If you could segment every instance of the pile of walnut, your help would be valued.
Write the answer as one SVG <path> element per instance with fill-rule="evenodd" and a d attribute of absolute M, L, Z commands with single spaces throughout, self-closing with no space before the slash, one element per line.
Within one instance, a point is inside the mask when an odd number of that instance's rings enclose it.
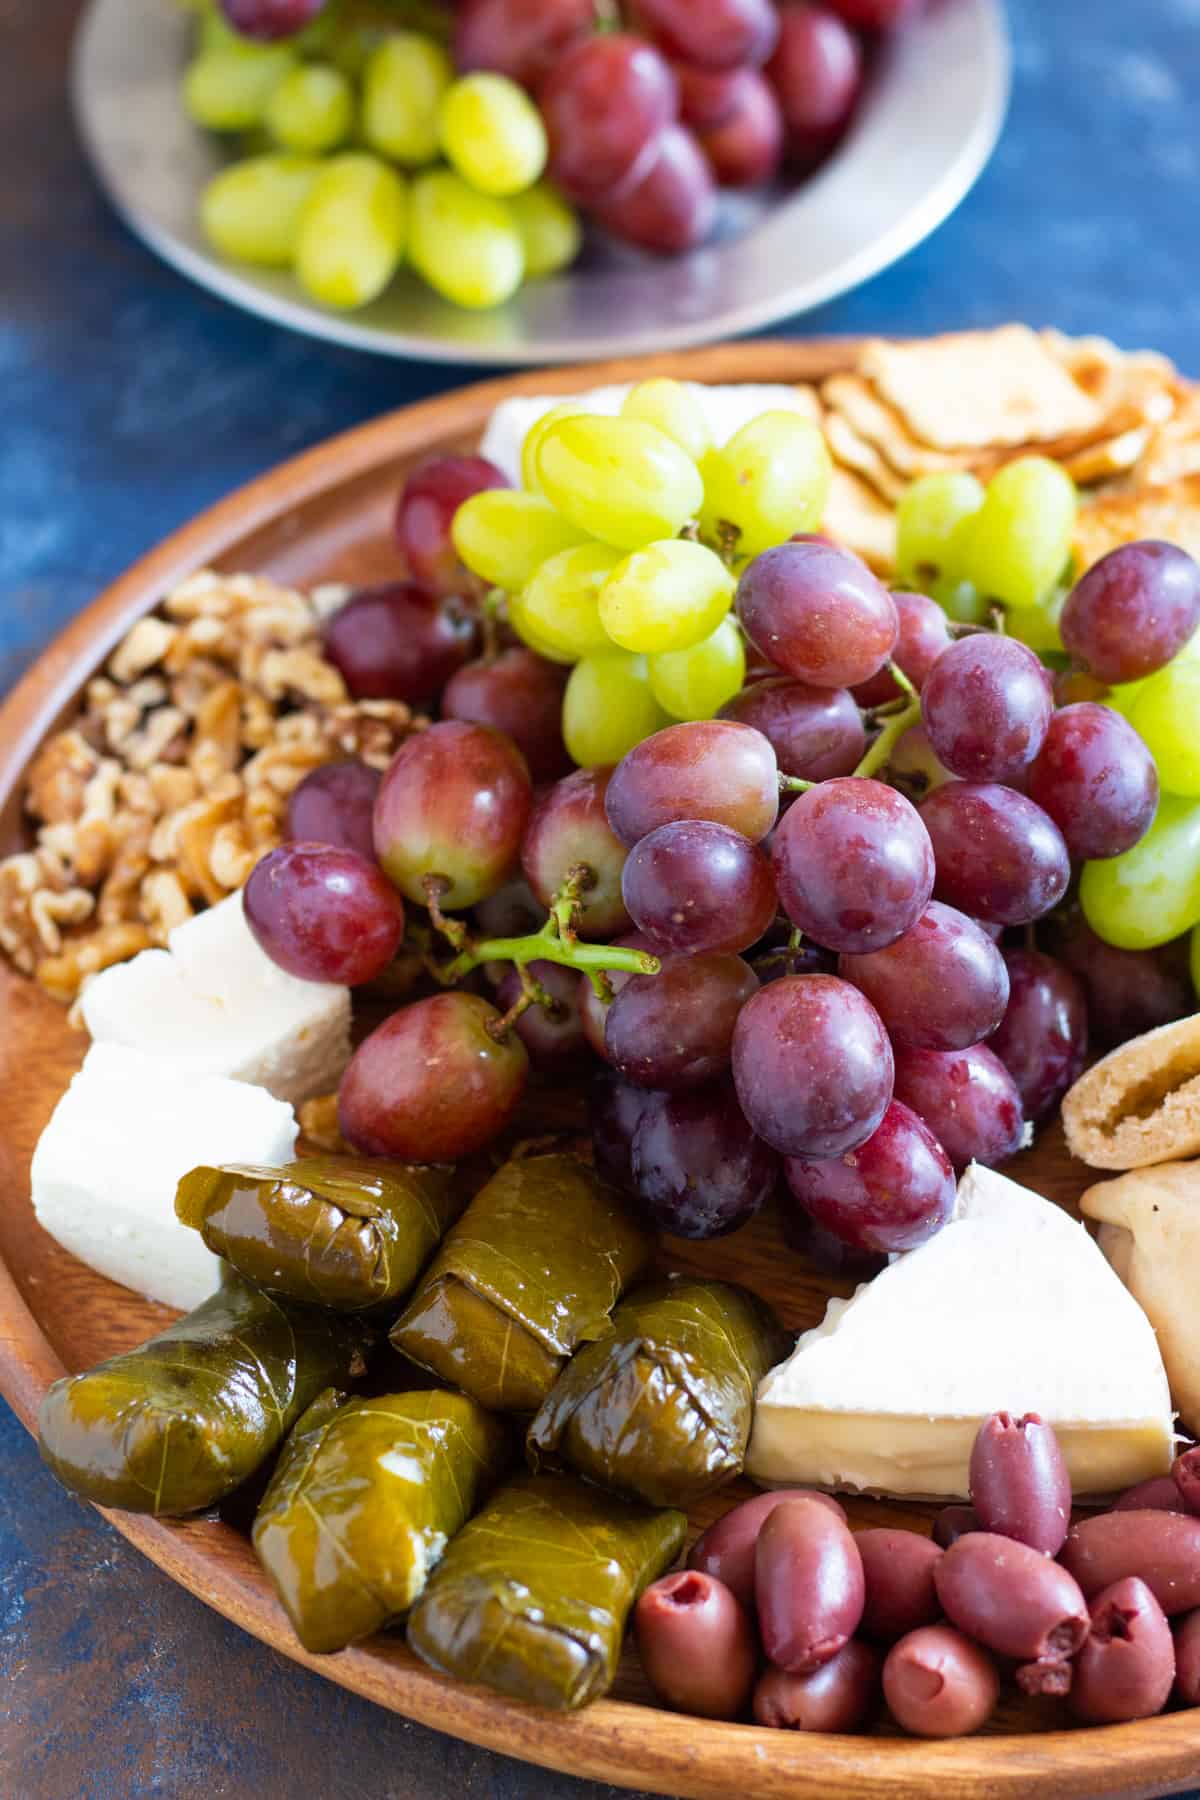
<path fill-rule="evenodd" d="M 46 741 L 27 772 L 25 803 L 37 831 L 33 848 L 0 861 L 0 946 L 17 967 L 63 1001 L 73 1000 L 86 976 L 156 943 L 195 911 L 240 887 L 259 856 L 281 840 L 289 793 L 318 763 L 353 755 L 383 769 L 401 740 L 425 722 L 398 700 L 350 700 L 339 672 L 320 654 L 320 619 L 346 596 L 343 589 L 318 589 L 310 596 L 255 576 L 194 574 L 134 626 L 84 692 L 82 710 L 72 724 Z"/>

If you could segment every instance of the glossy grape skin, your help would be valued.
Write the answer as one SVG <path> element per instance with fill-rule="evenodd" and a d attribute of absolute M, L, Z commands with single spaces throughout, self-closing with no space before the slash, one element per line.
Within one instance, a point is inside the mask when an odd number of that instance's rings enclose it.
<path fill-rule="evenodd" d="M 841 955 L 837 973 L 858 987 L 876 1008 L 896 1046 L 944 1051 L 968 1048 L 993 1032 L 1004 1016 L 1009 997 L 1009 979 L 1004 957 L 976 921 L 939 902 L 931 901 L 916 924 L 892 945 L 865 955 Z"/>
<path fill-rule="evenodd" d="M 588 1043 L 594 1054 L 607 1062 L 606 1025 L 609 1008 L 613 1002 L 604 1003 L 597 995 L 588 976 L 584 973 L 578 977 L 578 999 L 583 1030 Z M 656 955 L 654 944 L 643 932 L 627 932 L 611 940 L 617 947 L 644 950 Z M 613 970 L 608 972 L 607 978 L 614 997 L 633 976 L 628 972 Z"/>
<path fill-rule="evenodd" d="M 336 148 L 349 134 L 354 120 L 354 99 L 350 83 L 341 71 L 326 63 L 309 62 L 292 69 L 272 91 L 267 101 L 264 123 L 269 134 L 281 147 L 299 154 L 316 154 Z"/>
<path fill-rule="evenodd" d="M 624 558 L 605 580 L 598 594 L 599 619 L 611 640 L 621 648 L 636 653 L 653 654 L 690 649 L 711 635 L 728 613 L 734 590 L 734 580 L 719 557 L 706 546 L 679 537 L 647 543 Z"/>
<path fill-rule="evenodd" d="M 396 30 L 374 41 L 362 68 L 361 131 L 366 142 L 389 159 L 415 170 L 432 162 L 438 154 L 438 122 L 442 101 L 453 80 L 454 69 L 443 47 L 422 33 Z"/>
<path fill-rule="evenodd" d="M 666 1095 L 626 1082 L 609 1069 L 596 1070 L 588 1091 L 588 1123 L 591 1134 L 595 1167 L 602 1177 L 628 1192 L 633 1193 L 632 1140 L 643 1114 L 666 1099 Z"/>
<path fill-rule="evenodd" d="M 803 166 L 811 166 L 831 150 L 846 129 L 857 103 L 863 81 L 863 60 L 859 44 L 840 18 L 824 6 L 792 3 L 781 9 L 779 40 L 766 72 L 781 102 L 793 156 Z"/>
<path fill-rule="evenodd" d="M 303 31 L 322 9 L 325 0 L 220 0 L 221 11 L 229 26 L 241 36 L 261 42 L 271 42 L 292 37 Z"/>
<path fill-rule="evenodd" d="M 779 1171 L 778 1157 L 751 1130 L 728 1082 L 661 1096 L 643 1111 L 632 1138 L 631 1163 L 635 1193 L 655 1229 L 695 1241 L 725 1235 L 751 1220 L 775 1188 Z"/>
<path fill-rule="evenodd" d="M 762 851 L 738 833 L 711 821 L 685 820 L 662 825 L 642 839 L 629 854 L 622 875 L 622 893 L 627 911 L 636 926 L 651 938 L 656 947 L 683 952 L 742 952 L 761 937 L 776 914 L 777 896 L 770 863 Z"/>
<path fill-rule="evenodd" d="M 918 477 L 904 492 L 897 507 L 897 574 L 901 582 L 925 589 L 940 581 L 958 581 L 962 546 L 968 525 L 984 503 L 985 491 L 977 477 L 965 471 L 938 471 Z"/>
<path fill-rule="evenodd" d="M 466 567 L 490 586 L 498 586 L 508 593 L 519 594 L 550 558 L 585 544 L 587 533 L 569 522 L 540 494 L 516 490 L 488 490 L 475 494 L 459 506 L 452 523 L 452 542 Z"/>
<path fill-rule="evenodd" d="M 327 622 L 324 633 L 323 653 L 340 672 L 353 698 L 393 698 L 416 704 L 436 694 L 475 651 L 479 630 L 474 616 L 460 601 L 436 599 L 412 583 L 399 582 L 357 591 Z"/>
<path fill-rule="evenodd" d="M 675 1092 L 699 1086 L 720 1076 L 730 1064 L 734 1027 L 742 1006 L 758 989 L 758 981 L 749 965 L 735 955 L 713 954 L 664 959 L 659 975 L 631 977 L 608 1006 L 605 1022 L 605 1056 L 621 1075 L 639 1085 Z"/>
<path fill-rule="evenodd" d="M 1131 682 L 1162 668 L 1185 646 L 1200 622 L 1200 565 L 1182 549 L 1165 542 L 1148 540 L 1120 546 L 1097 561 L 1080 579 L 1066 601 L 1059 624 L 1065 648 L 1097 678 L 1109 684 Z"/>
<path fill-rule="evenodd" d="M 522 237 L 503 198 L 481 192 L 455 171 L 437 166 L 416 176 L 412 185 L 408 257 L 412 266 L 437 293 L 457 306 L 472 310 L 492 308 L 510 298 L 520 286 L 525 267 Z"/>
<path fill-rule="evenodd" d="M 1054 711 L 1051 681 L 1037 657 L 1016 639 L 981 633 L 962 638 L 943 651 L 922 688 L 922 718 L 934 751 L 949 771 L 967 780 L 1005 781 L 1018 777 L 1040 751 Z"/>
<path fill-rule="evenodd" d="M 930 834 L 936 861 L 935 897 L 978 919 L 1006 925 L 1026 924 L 1050 911 L 1065 894 L 1070 874 L 1069 852 L 1058 828 L 1040 808 L 1022 794 L 1002 785 L 954 781 L 932 792 L 921 804 L 920 815 Z"/>
<path fill-rule="evenodd" d="M 1149 832 L 1130 850 L 1118 857 L 1086 863 L 1080 881 L 1079 896 L 1085 918 L 1096 934 L 1122 949 L 1148 950 L 1170 942 L 1200 922 L 1200 802 L 1163 793 Z"/>
<path fill-rule="evenodd" d="M 375 850 L 386 874 L 407 898 L 424 904 L 428 897 L 426 879 L 439 880 L 441 905 L 453 912 L 473 905 L 503 885 L 514 868 L 530 813 L 532 789 L 524 759 L 509 739 L 483 726 L 446 720 L 409 738 L 399 749 L 384 776 L 374 811 Z"/>
<path fill-rule="evenodd" d="M 522 1013 L 513 1026 L 534 1063 L 553 1069 L 568 1060 L 579 1060 L 588 1050 L 579 1010 L 578 977 L 574 971 L 559 964 L 538 960 L 528 965 L 530 973 L 550 996 L 554 1004 L 551 1010 L 537 1003 Z M 522 987 L 519 972 L 514 967 L 505 974 L 496 991 L 496 1004 L 504 1014 L 520 998 Z"/>
<path fill-rule="evenodd" d="M 372 815 L 382 776 L 380 771 L 355 758 L 319 765 L 293 789 L 288 802 L 286 835 L 290 839 L 329 844 L 353 851 L 373 862 L 375 856 Z"/>
<path fill-rule="evenodd" d="M 1195 1011 L 1196 994 L 1188 974 L 1188 938 L 1184 937 L 1150 951 L 1123 950 L 1108 944 L 1096 935 L 1077 913 L 1051 935 L 1049 949 L 1082 979 L 1086 991 L 1090 1042 L 1095 1049 L 1106 1049 Z"/>
<path fill-rule="evenodd" d="M 859 1252 L 890 1254 L 915 1248 L 937 1233 L 952 1216 L 956 1192 L 955 1176 L 949 1158 L 926 1124 L 902 1102 L 892 1100 L 873 1136 L 856 1149 L 836 1159 L 817 1161 L 789 1157 L 784 1169 L 792 1196 L 820 1228 Z"/>
<path fill-rule="evenodd" d="M 716 220 L 717 199 L 713 173 L 693 134 L 680 125 L 670 125 L 653 140 L 627 183 L 591 202 L 595 219 L 611 234 L 648 250 L 664 254 L 678 254 L 706 241 Z"/>
<path fill-rule="evenodd" d="M 571 664 L 587 656 L 612 651 L 613 645 L 600 619 L 599 594 L 609 575 L 623 562 L 622 552 L 613 547 L 591 541 L 559 552 L 543 561 L 525 587 L 510 599 L 509 618 L 513 629 L 530 647 L 551 660 Z"/>
<path fill-rule="evenodd" d="M 279 967 L 304 980 L 358 985 L 376 978 L 394 958 L 404 933 L 404 901 L 374 863 L 356 852 L 321 842 L 288 842 L 267 853 L 253 868 L 243 891 L 243 907 L 249 929 L 265 952 Z"/>
<path fill-rule="evenodd" d="M 786 676 L 769 676 L 752 683 L 722 707 L 720 717 L 749 726 L 761 733 L 773 747 L 780 773 L 817 782 L 851 774 L 864 754 L 867 738 L 858 706 L 846 688 L 813 687 Z"/>
<path fill-rule="evenodd" d="M 857 988 L 830 975 L 807 975 L 781 979 L 761 988 L 742 1009 L 734 1034 L 733 1074 L 740 1105 L 758 1135 L 783 1155 L 816 1158 L 838 1156 L 856 1148 L 874 1133 L 893 1095 L 893 1050 L 878 1014 Z"/>
<path fill-rule="evenodd" d="M 667 62 L 651 44 L 630 33 L 618 32 L 586 37 L 568 47 L 539 83 L 538 96 L 550 143 L 550 170 L 556 182 L 573 199 L 596 200 L 630 179 L 650 145 L 675 120 L 678 98 L 675 79 Z"/>
<path fill-rule="evenodd" d="M 640 419 L 655 426 L 677 443 L 682 450 L 698 464 L 713 446 L 712 434 L 695 385 L 665 377 L 653 377 L 635 384 L 622 402 L 619 416 Z"/>
<path fill-rule="evenodd" d="M 1132 848 L 1148 831 L 1157 807 L 1159 788 L 1154 760 L 1138 732 L 1114 709 L 1089 701 L 1064 707 L 1053 716 L 1042 748 L 1029 771 L 1027 793 L 1058 825 L 1072 857 L 1081 861 L 1118 855 Z"/>
<path fill-rule="evenodd" d="M 716 70 L 702 67 L 690 61 L 672 59 L 672 67 L 679 87 L 679 116 L 682 123 L 694 128 L 715 126 L 730 118 L 738 108 L 741 89 L 753 71 L 743 68 Z"/>
<path fill-rule="evenodd" d="M 891 655 L 898 639 L 899 621 L 894 599 L 864 564 L 849 552 L 812 541 L 782 543 L 756 557 L 740 578 L 735 606 L 744 629 L 757 648 L 785 673 L 820 688 L 854 687 L 876 674 Z"/>
<path fill-rule="evenodd" d="M 294 66 L 294 53 L 289 47 L 233 41 L 202 49 L 187 66 L 182 85 L 182 98 L 186 111 L 198 124 L 209 130 L 224 132 L 253 130 L 261 124 L 271 92 Z"/>
<path fill-rule="evenodd" d="M 268 153 L 242 159 L 221 169 L 205 186 L 200 212 L 206 236 L 222 257 L 268 267 L 288 268 L 292 261 L 301 218 L 322 164 L 316 157 L 277 153 Z"/>
<path fill-rule="evenodd" d="M 828 500 L 832 476 L 832 462 L 822 434 L 814 422 L 791 410 L 774 409 L 761 413 L 739 429 L 721 449 L 712 451 L 704 460 L 704 504 L 701 519 L 703 535 L 717 543 L 731 534 L 738 557 L 756 557 L 789 538 L 793 541 L 819 524 Z M 768 653 L 763 643 L 756 646 Z"/>
<path fill-rule="evenodd" d="M 982 594 L 1013 608 L 1038 608 L 1057 582 L 1069 556 L 1077 508 L 1077 495 L 1070 477 L 1061 465 L 1043 456 L 1024 455 L 1007 464 L 990 478 L 982 506 L 964 529 L 957 575 Z"/>
<path fill-rule="evenodd" d="M 479 660 L 464 665 L 451 677 L 442 694 L 442 717 L 486 725 L 507 735 L 523 754 L 534 782 L 557 778 L 571 765 L 562 738 L 561 718 L 567 671 L 525 647 L 506 648 L 491 660 Z"/>
<path fill-rule="evenodd" d="M 745 64 L 760 64 L 770 56 L 778 37 L 778 18 L 770 0 L 706 0 L 706 4 L 698 8 L 692 0 L 637 0 L 636 13 L 643 28 L 652 34 L 664 53 L 704 68 L 719 71 L 735 69 Z"/>
<path fill-rule="evenodd" d="M 524 277 L 526 281 L 556 274 L 573 263 L 582 245 L 582 229 L 578 216 L 568 202 L 547 182 L 543 181 L 508 197 L 508 208 L 520 236 L 524 254 Z"/>
<path fill-rule="evenodd" d="M 936 601 L 922 593 L 893 592 L 899 623 L 898 637 L 891 658 L 919 694 L 938 657 L 953 643 L 946 613 Z M 899 698 L 902 691 L 887 667 L 856 688 L 853 696 L 858 705 L 865 708 L 881 706 Z"/>
<path fill-rule="evenodd" d="M 895 1095 L 925 1121 L 959 1173 L 973 1160 L 991 1167 L 1015 1154 L 1023 1142 L 1024 1121 L 1020 1095 L 1010 1074 L 988 1045 L 980 1044 L 962 1050 L 944 1053 L 911 1049 L 897 1049 L 895 1059 Z"/>
<path fill-rule="evenodd" d="M 1200 795 L 1200 746 L 1195 727 L 1200 711 L 1200 665 L 1192 658 L 1182 656 L 1140 684 L 1136 701 L 1127 715 L 1152 757 L 1163 786 L 1173 792 L 1195 798 Z"/>
<path fill-rule="evenodd" d="M 719 185 L 734 188 L 756 186 L 772 179 L 779 170 L 784 148 L 785 130 L 781 106 L 769 82 L 755 71 L 743 70 L 734 110 L 717 123 L 696 128 L 697 139 Z"/>
<path fill-rule="evenodd" d="M 394 526 L 396 540 L 416 584 L 434 595 L 449 596 L 463 591 L 465 573 L 450 532 L 457 508 L 474 493 L 509 486 L 508 479 L 497 466 L 481 456 L 443 456 L 432 458 L 418 466 L 407 479 L 397 502 Z"/>
<path fill-rule="evenodd" d="M 563 735 L 569 754 L 581 766 L 616 764 L 631 748 L 671 722 L 653 695 L 646 658 L 615 650 L 583 658 L 571 672 L 563 702 Z"/>
<path fill-rule="evenodd" d="M 580 894 L 579 935 L 586 939 L 604 940 L 629 929 L 630 921 L 621 893 L 621 881 L 627 853 L 624 845 L 613 833 L 606 815 L 606 797 L 613 773 L 609 768 L 576 769 L 537 798 L 521 847 L 522 867 L 534 895 L 547 908 L 575 866 L 586 866 L 593 878 Z"/>
<path fill-rule="evenodd" d="M 568 46 L 591 33 L 594 15 L 591 0 L 463 0 L 456 10 L 453 45 L 455 66 L 462 71 L 495 70 L 528 87 L 534 88 Z"/>
<path fill-rule="evenodd" d="M 485 194 L 507 198 L 528 189 L 543 173 L 547 155 L 546 133 L 538 110 L 521 87 L 505 75 L 493 71 L 478 71 L 459 76 L 444 95 L 439 114 L 439 136 L 444 155 L 466 182 Z"/>
<path fill-rule="evenodd" d="M 365 1153 L 424 1163 L 452 1162 L 484 1148 L 505 1127 L 522 1095 L 528 1075 L 528 1053 L 512 1031 L 498 1044 L 486 1028 L 501 1019 L 495 1007 L 477 996 L 460 991 L 437 994 L 396 1011 L 362 1042 L 353 1055 L 338 1089 L 338 1121 L 349 1144 Z"/>
<path fill-rule="evenodd" d="M 711 719 L 742 687 L 745 677 L 745 642 L 733 618 L 727 615 L 708 638 L 682 651 L 660 653 L 651 657 L 648 664 L 651 689 L 659 703 L 672 718 L 688 722 Z"/>
<path fill-rule="evenodd" d="M 298 222 L 293 257 L 293 271 L 302 289 L 322 304 L 337 309 L 355 309 L 380 296 L 400 265 L 408 240 L 410 205 L 405 181 L 389 164 L 365 152 L 345 151 L 324 160 Z"/>
<path fill-rule="evenodd" d="M 545 497 L 577 530 L 631 552 L 654 540 L 672 539 L 699 510 L 703 493 L 699 472 L 676 442 L 659 429 L 640 419 L 582 414 L 557 420 L 541 437 L 537 455 L 537 473 Z"/>
<path fill-rule="evenodd" d="M 901 794 L 879 782 L 849 777 L 823 783 L 798 796 L 781 819 L 772 840 L 772 861 L 782 904 L 789 917 L 803 932 L 828 949 L 854 954 L 882 949 L 912 929 L 927 908 L 935 878 L 933 848 L 919 813 Z"/>
<path fill-rule="evenodd" d="M 1087 1003 L 1084 987 L 1078 976 L 1067 966 L 1036 950 L 1016 949 L 1005 952 L 1011 990 L 1008 1008 L 989 1045 L 1011 1074 L 1019 1092 L 1025 1117 L 1035 1124 L 1048 1116 L 1084 1068 L 1088 1047 Z"/>
<path fill-rule="evenodd" d="M 677 820 L 708 820 L 726 827 L 757 843 L 776 825 L 779 794 L 777 764 L 771 745 L 761 733 L 745 725 L 721 719 L 672 725 L 652 735 L 628 753 L 614 769 L 604 798 L 608 820 L 617 837 L 630 849 L 658 827 Z"/>

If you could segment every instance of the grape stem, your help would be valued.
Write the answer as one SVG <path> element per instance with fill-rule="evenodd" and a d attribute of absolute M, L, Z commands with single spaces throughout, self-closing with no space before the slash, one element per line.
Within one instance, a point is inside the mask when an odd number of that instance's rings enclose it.
<path fill-rule="evenodd" d="M 882 709 L 876 716 L 882 720 L 882 728 L 853 772 L 856 778 L 869 778 L 886 765 L 899 738 L 910 728 L 920 722 L 921 716 L 920 698 L 911 682 L 897 664 L 890 662 L 889 670 L 902 692 L 902 701 L 892 703 L 898 710 Z"/>
<path fill-rule="evenodd" d="M 787 775 L 781 771 L 778 775 L 780 793 L 803 792 L 820 785 L 814 781 Z"/>

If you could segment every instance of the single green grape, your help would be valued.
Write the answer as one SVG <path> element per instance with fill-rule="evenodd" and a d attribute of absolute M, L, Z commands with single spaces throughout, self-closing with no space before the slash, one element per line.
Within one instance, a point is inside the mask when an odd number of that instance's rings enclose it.
<path fill-rule="evenodd" d="M 653 697 L 645 658 L 615 650 L 583 659 L 573 668 L 564 694 L 562 724 L 565 746 L 576 763 L 584 767 L 613 765 L 640 742 L 672 721 Z"/>
<path fill-rule="evenodd" d="M 733 618 L 727 615 L 711 635 L 690 648 L 651 656 L 648 660 L 651 690 L 659 703 L 674 719 L 689 721 L 710 719 L 742 689 L 746 664 L 744 640 Z"/>
<path fill-rule="evenodd" d="M 532 493 L 542 493 L 537 467 L 537 460 L 542 439 L 548 430 L 561 419 L 574 418 L 587 415 L 587 408 L 573 401 L 566 401 L 551 407 L 531 425 L 525 435 L 521 449 L 521 475 L 523 488 Z"/>
<path fill-rule="evenodd" d="M 458 507 L 451 526 L 452 541 L 461 560 L 474 574 L 511 595 L 523 592 L 545 560 L 588 541 L 585 534 L 560 515 L 544 497 L 512 489 L 491 489 L 474 494 Z"/>
<path fill-rule="evenodd" d="M 410 237 L 411 263 L 434 290 L 456 305 L 473 310 L 494 307 L 509 299 L 519 286 L 524 272 L 524 254 L 520 235 L 505 201 L 479 192 L 450 170 L 433 170 L 416 177 L 413 185 Z"/>
<path fill-rule="evenodd" d="M 629 551 L 656 539 L 674 536 L 699 513 L 704 488 L 697 468 L 676 443 L 656 427 L 639 420 L 583 414 L 555 421 L 542 435 L 536 454 L 536 472 L 542 490 L 559 510 L 587 534 Z"/>
<path fill-rule="evenodd" d="M 798 533 L 818 529 L 827 503 L 833 467 L 821 431 L 809 420 L 789 411 L 771 410 L 760 415 L 741 428 L 722 449 L 709 452 L 703 465 L 704 501 L 701 519 L 705 538 L 716 542 L 729 530 L 736 532 L 735 549 L 739 558 L 752 557 Z"/>
<path fill-rule="evenodd" d="M 302 64 L 290 70 L 273 90 L 267 103 L 264 120 L 268 132 L 284 148 L 299 153 L 320 153 L 335 148 L 349 136 L 354 120 L 354 101 L 352 89 L 346 76 L 331 64 L 314 62 Z"/>
<path fill-rule="evenodd" d="M 938 471 L 918 477 L 906 490 L 897 507 L 897 587 L 930 594 L 941 580 L 957 581 L 964 525 L 982 508 L 986 490 L 974 475 L 959 471 Z"/>
<path fill-rule="evenodd" d="M 271 93 L 296 62 L 294 53 L 288 45 L 262 45 L 240 42 L 202 50 L 190 63 L 183 78 L 183 102 L 193 121 L 208 129 L 219 132 L 247 131 L 262 123 Z"/>
<path fill-rule="evenodd" d="M 1078 500 L 1072 480 L 1060 465 L 1042 456 L 1026 456 L 1006 465 L 991 478 L 983 504 L 964 533 L 961 555 L 961 573 L 984 593 L 1018 609 L 1036 606 L 1058 581 L 1069 559 Z"/>
<path fill-rule="evenodd" d="M 989 622 L 992 604 L 985 595 L 981 595 L 970 582 L 946 574 L 917 591 L 926 592 L 940 604 L 951 620 L 963 624 L 984 625 Z"/>
<path fill-rule="evenodd" d="M 1190 942 L 1190 971 L 1193 988 L 1200 999 L 1200 924 L 1192 930 Z"/>
<path fill-rule="evenodd" d="M 442 101 L 453 80 L 453 64 L 443 47 L 424 35 L 407 31 L 390 34 L 368 55 L 363 71 L 361 125 L 364 138 L 373 149 L 412 169 L 435 162 L 439 148 L 439 118 Z"/>
<path fill-rule="evenodd" d="M 323 304 L 345 310 L 361 306 L 376 298 L 391 281 L 404 253 L 408 200 L 404 178 L 377 158 L 362 152 L 347 152 L 326 161 L 300 217 L 295 252 L 295 274 L 305 290 Z"/>
<path fill-rule="evenodd" d="M 577 215 L 565 199 L 549 184 L 541 182 L 509 198 L 509 206 L 524 247 L 526 278 L 538 278 L 552 275 L 569 266 L 576 259 L 582 240 L 582 230 Z"/>
<path fill-rule="evenodd" d="M 730 609 L 735 589 L 734 577 L 718 555 L 706 546 L 682 537 L 654 542 L 628 555 L 606 580 L 599 594 L 599 618 L 612 641 L 623 649 L 646 655 L 686 650 L 708 638 Z"/>
<path fill-rule="evenodd" d="M 1130 722 L 1141 736 L 1153 755 L 1163 787 L 1172 793 L 1195 798 L 1200 796 L 1200 662 L 1178 658 L 1140 683 L 1141 690 L 1129 715 Z"/>
<path fill-rule="evenodd" d="M 593 542 L 562 551 L 543 562 L 521 593 L 512 595 L 509 608 L 510 623 L 522 640 L 542 655 L 556 662 L 573 663 L 584 657 L 613 647 L 600 619 L 598 602 L 601 585 L 621 561 L 621 551 Z"/>
<path fill-rule="evenodd" d="M 539 111 L 523 89 L 505 75 L 478 71 L 455 80 L 443 97 L 439 122 L 440 145 L 449 162 L 467 182 L 485 194 L 511 196 L 532 186 L 544 172 L 548 151 L 546 132 Z"/>
<path fill-rule="evenodd" d="M 713 447 L 713 440 L 703 408 L 692 385 L 660 376 L 638 383 L 629 393 L 622 406 L 621 416 L 640 419 L 657 427 L 676 442 L 698 466 Z"/>
<path fill-rule="evenodd" d="M 1118 857 L 1085 863 L 1078 892 L 1086 920 L 1098 936 L 1117 947 L 1140 950 L 1154 948 L 1192 929 L 1200 920 L 1200 804 L 1194 799 L 1163 793 L 1150 832 L 1131 849 Z"/>
<path fill-rule="evenodd" d="M 1051 591 L 1039 604 L 1028 607 L 1009 607 L 1005 609 L 1005 630 L 1039 655 L 1061 653 L 1064 649 L 1059 628 L 1059 621 L 1069 591 L 1060 587 Z"/>
<path fill-rule="evenodd" d="M 247 158 L 222 170 L 208 182 L 201 200 L 201 220 L 208 239 L 220 255 L 229 259 L 263 266 L 287 268 L 292 263 L 302 214 L 323 166 L 317 158 L 278 152 Z"/>

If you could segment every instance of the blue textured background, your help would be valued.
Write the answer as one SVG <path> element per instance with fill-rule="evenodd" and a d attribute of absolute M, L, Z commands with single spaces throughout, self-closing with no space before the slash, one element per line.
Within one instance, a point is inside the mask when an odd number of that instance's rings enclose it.
<path fill-rule="evenodd" d="M 468 377 L 467 372 L 371 360 L 290 335 L 226 308 L 157 263 L 116 223 L 90 181 L 69 127 L 63 81 L 75 0 L 0 0 L 0 680 L 3 689 L 68 616 L 153 541 L 244 480 L 324 435 Z M 447 1740 L 374 1709 L 256 1645 L 175 1588 L 51 1482 L 21 1429 L 0 1403 L 0 1800 L 141 1800 L 141 1796 L 313 1796 L 315 1800 L 596 1800 L 616 1792 L 540 1773 Z M 1009 125 L 993 164 L 955 217 L 928 243 L 854 294 L 793 325 L 795 332 L 919 332 L 1018 317 L 1164 348 L 1190 373 L 1200 373 L 1200 132 L 1200 0 L 1010 0 L 1017 79 Z"/>

